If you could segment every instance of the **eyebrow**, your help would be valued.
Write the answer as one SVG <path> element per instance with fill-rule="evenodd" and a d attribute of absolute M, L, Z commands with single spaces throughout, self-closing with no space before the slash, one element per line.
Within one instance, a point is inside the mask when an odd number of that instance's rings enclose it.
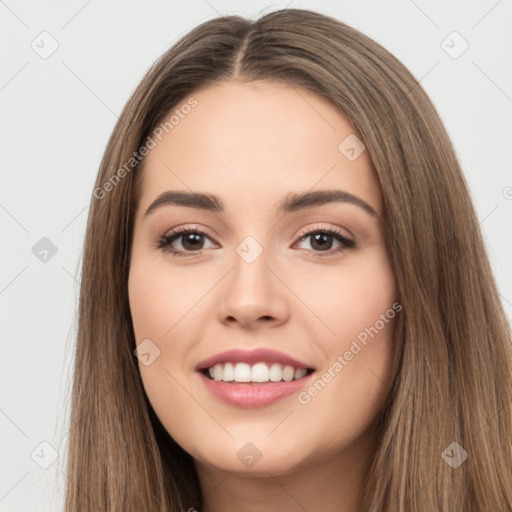
<path fill-rule="evenodd" d="M 337 190 L 322 190 L 302 193 L 291 193 L 282 200 L 278 205 L 278 212 L 285 214 L 330 203 L 337 202 L 352 204 L 359 207 L 372 216 L 378 216 L 376 210 L 366 202 L 358 197 L 345 191 Z M 166 191 L 159 196 L 148 208 L 145 213 L 145 217 L 160 207 L 170 205 L 183 206 L 205 211 L 218 212 L 224 212 L 224 206 L 221 200 L 217 196 L 210 194 L 194 192 L 178 191 Z"/>

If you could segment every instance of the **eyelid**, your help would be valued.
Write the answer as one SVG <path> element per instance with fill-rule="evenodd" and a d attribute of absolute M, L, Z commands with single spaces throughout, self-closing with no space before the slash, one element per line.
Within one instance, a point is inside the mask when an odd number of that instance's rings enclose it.
<path fill-rule="evenodd" d="M 196 224 L 184 224 L 186 225 L 176 227 L 168 230 L 161 236 L 165 237 L 187 232 L 192 231 L 196 231 L 206 235 L 211 238 L 213 237 L 210 230 L 203 226 Z"/>
<path fill-rule="evenodd" d="M 323 231 L 334 232 L 345 238 L 349 239 L 355 242 L 355 236 L 348 229 L 344 228 L 334 225 L 319 225 L 321 226 L 307 227 L 302 230 L 298 236 L 298 239 L 302 238 L 303 236 L 318 232 L 319 231 Z M 349 234 L 345 235 L 341 230 L 345 231 Z"/>
<path fill-rule="evenodd" d="M 324 251 L 316 251 L 306 250 L 311 253 L 316 257 L 327 257 L 334 254 L 343 252 L 348 249 L 352 249 L 358 247 L 355 239 L 351 234 L 348 236 L 342 233 L 340 227 L 328 225 L 318 225 L 316 226 L 309 226 L 303 229 L 299 234 L 294 237 L 294 241 L 292 247 L 299 242 L 301 242 L 309 236 L 319 233 L 326 233 L 344 246 L 343 248 L 331 249 Z M 214 243 L 214 245 L 220 246 L 211 234 L 209 229 L 198 225 L 184 225 L 169 230 L 163 235 L 159 237 L 156 244 L 156 248 L 176 256 L 189 256 L 200 255 L 203 251 L 212 248 L 198 249 L 194 251 L 188 251 L 171 249 L 167 249 L 175 240 L 179 240 L 182 235 L 194 233 L 204 236 Z"/>
<path fill-rule="evenodd" d="M 219 246 L 218 242 L 216 242 L 215 237 L 210 234 L 210 230 L 202 226 L 196 225 L 192 225 L 189 224 L 173 228 L 167 231 L 162 235 L 157 238 L 156 242 L 155 247 L 166 251 L 166 247 L 164 245 L 162 248 L 162 241 L 166 239 L 174 238 L 174 240 L 179 240 L 180 236 L 185 234 L 197 232 L 198 235 L 202 235 L 206 237 L 212 241 L 215 245 Z M 192 255 L 195 253 L 192 251 L 187 252 Z M 184 251 L 175 251 L 175 253 L 181 253 Z M 197 253 L 197 254 L 203 250 L 201 248 Z M 166 252 L 174 252 L 168 250 Z"/>
<path fill-rule="evenodd" d="M 317 233 L 325 233 L 334 238 L 337 242 L 342 244 L 343 247 L 322 251 L 308 251 L 315 257 L 327 257 L 333 255 L 342 253 L 349 249 L 356 249 L 358 246 L 354 237 L 343 234 L 338 226 L 318 226 L 316 227 L 309 227 L 305 229 L 294 244 L 294 245 Z"/>
<path fill-rule="evenodd" d="M 324 224 L 324 225 L 303 228 L 295 238 L 296 238 L 295 242 L 307 235 L 319 231 L 334 231 L 347 238 L 355 239 L 354 235 L 348 229 Z M 191 231 L 197 231 L 202 234 L 206 234 L 209 238 L 216 239 L 208 228 L 195 224 L 185 224 L 185 225 L 170 229 L 164 233 L 161 237 L 166 237 L 175 235 L 181 233 L 185 233 Z M 347 230 L 348 235 L 345 235 L 339 231 L 341 229 Z"/>

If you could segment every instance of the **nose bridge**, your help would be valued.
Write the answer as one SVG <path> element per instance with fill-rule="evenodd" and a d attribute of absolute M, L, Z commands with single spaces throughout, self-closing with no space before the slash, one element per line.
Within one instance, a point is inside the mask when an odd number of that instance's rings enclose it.
<path fill-rule="evenodd" d="M 236 255 L 233 262 L 233 285 L 237 287 L 246 288 L 248 293 L 260 295 L 269 291 L 269 265 L 271 258 L 269 249 L 265 250 L 263 246 L 252 236 L 247 236 L 235 249 Z"/>
<path fill-rule="evenodd" d="M 232 269 L 223 290 L 219 309 L 220 321 L 236 320 L 243 324 L 247 325 L 260 319 L 266 319 L 283 320 L 287 314 L 287 310 L 283 293 L 284 287 L 271 268 L 273 260 L 270 249 L 265 248 L 253 236 L 247 236 L 235 249 Z"/>

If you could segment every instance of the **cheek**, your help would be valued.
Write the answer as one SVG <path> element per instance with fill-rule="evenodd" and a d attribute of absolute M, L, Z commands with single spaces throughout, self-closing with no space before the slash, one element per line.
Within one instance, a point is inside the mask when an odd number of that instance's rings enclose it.
<path fill-rule="evenodd" d="M 369 337 L 368 330 L 374 333 L 375 324 L 378 331 L 382 331 L 381 339 L 388 335 L 390 321 L 396 316 L 396 312 L 392 307 L 397 299 L 395 280 L 386 254 L 383 249 L 377 249 L 360 258 L 356 254 L 351 264 L 325 272 L 317 272 L 314 278 L 303 279 L 294 283 L 298 297 L 304 297 L 304 302 L 317 318 L 317 340 L 320 333 L 324 334 L 326 352 L 331 354 L 335 351 L 348 350 L 351 341 L 359 337 L 362 342 Z"/>
<path fill-rule="evenodd" d="M 325 296 L 317 292 L 315 305 L 323 323 L 328 326 L 331 333 L 322 343 L 326 360 L 319 372 L 318 378 L 297 399 L 311 415 L 312 421 L 326 423 L 319 429 L 334 433 L 335 425 L 342 425 L 354 436 L 372 422 L 383 403 L 389 386 L 395 347 L 395 329 L 396 319 L 402 307 L 397 300 L 395 280 L 386 254 L 382 251 L 376 251 L 350 268 L 350 272 L 338 272 L 335 279 L 324 283 Z"/>
<path fill-rule="evenodd" d="M 180 322 L 191 307 L 197 293 L 184 283 L 179 273 L 165 273 L 148 259 L 134 260 L 130 272 L 128 286 L 129 300 L 136 345 L 144 348 L 141 354 L 149 353 L 148 361 L 141 356 L 138 364 L 144 389 L 155 411 L 169 432 L 180 431 L 180 416 L 176 417 L 170 411 L 183 410 L 190 398 L 179 384 L 182 380 L 178 370 L 183 367 L 189 339 L 185 336 L 176 335 L 185 324 Z"/>
<path fill-rule="evenodd" d="M 329 361 L 309 387 L 298 395 L 298 401 L 301 405 L 301 415 L 304 429 L 315 429 L 329 439 L 327 448 L 335 450 L 347 445 L 354 441 L 371 426 L 384 404 L 392 377 L 391 371 L 394 354 L 394 330 L 395 320 L 391 320 L 380 330 L 360 330 L 367 335 L 364 343 L 355 337 L 340 341 L 330 353 Z"/>
<path fill-rule="evenodd" d="M 128 284 L 129 300 L 134 329 L 137 343 L 146 338 L 154 338 L 158 340 L 163 340 L 172 336 L 172 330 L 201 297 L 202 288 L 193 284 L 190 279 L 186 279 L 185 273 L 171 272 L 161 265 L 155 265 L 149 260 L 146 264 L 142 261 L 132 264 Z"/>

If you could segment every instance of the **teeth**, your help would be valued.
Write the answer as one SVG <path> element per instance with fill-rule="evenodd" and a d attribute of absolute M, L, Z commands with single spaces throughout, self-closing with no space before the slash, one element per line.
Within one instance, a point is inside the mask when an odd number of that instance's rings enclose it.
<path fill-rule="evenodd" d="M 222 380 L 223 376 L 223 371 L 222 367 L 219 366 L 215 366 L 214 369 L 214 376 L 213 376 L 215 380 Z"/>
<path fill-rule="evenodd" d="M 277 382 L 282 380 L 282 366 L 278 363 L 274 363 L 270 368 L 270 380 L 274 382 Z"/>
<path fill-rule="evenodd" d="M 226 363 L 224 366 L 223 374 L 222 376 L 222 380 L 229 382 L 234 380 L 234 367 L 232 363 Z"/>
<path fill-rule="evenodd" d="M 294 379 L 296 380 L 301 378 L 305 376 L 307 372 L 307 369 L 303 368 L 299 368 L 295 370 Z"/>
<path fill-rule="evenodd" d="M 269 381 L 274 382 L 278 382 L 283 381 L 288 382 L 302 378 L 307 374 L 307 368 L 295 368 L 289 365 L 284 366 L 278 363 L 257 362 L 252 366 L 244 362 L 232 363 L 228 362 L 223 364 L 217 364 L 208 369 L 209 374 L 212 379 L 218 381 L 233 382 L 245 382 L 264 383 Z"/>
<path fill-rule="evenodd" d="M 285 366 L 284 370 L 283 371 L 283 380 L 287 382 L 292 381 L 294 378 L 295 370 L 293 367 L 289 366 Z"/>
<path fill-rule="evenodd" d="M 269 381 L 269 368 L 265 363 L 261 362 L 254 365 L 251 370 L 251 381 L 254 382 L 261 382 L 261 383 Z"/>
<path fill-rule="evenodd" d="M 245 363 L 237 363 L 234 368 L 234 380 L 237 382 L 251 382 L 251 368 L 249 364 Z M 215 372 L 217 375 L 217 366 L 220 373 L 221 377 L 215 380 L 223 380 L 223 367 L 220 365 L 215 365 Z"/>

